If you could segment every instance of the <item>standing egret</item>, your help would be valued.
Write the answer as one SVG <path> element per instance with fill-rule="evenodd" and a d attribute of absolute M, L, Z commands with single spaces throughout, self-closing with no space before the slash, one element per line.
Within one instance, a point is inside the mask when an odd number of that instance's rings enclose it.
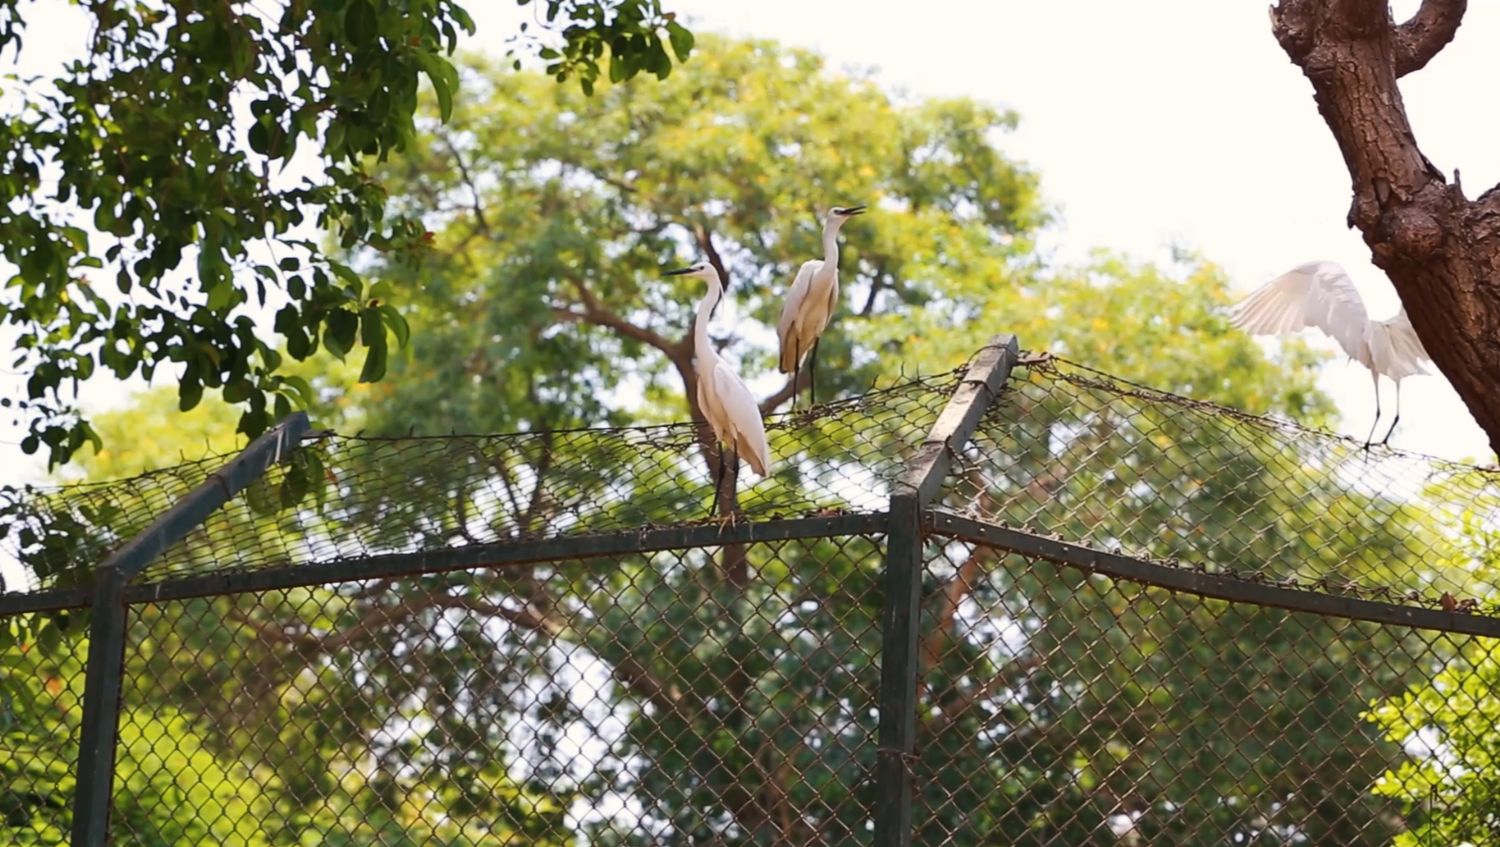
<path fill-rule="evenodd" d="M 787 293 L 785 305 L 777 325 L 780 349 L 779 371 L 792 375 L 794 387 L 804 359 L 810 357 L 810 400 L 815 405 L 816 352 L 820 338 L 838 304 L 839 288 L 837 275 L 839 252 L 837 237 L 840 228 L 850 217 L 863 213 L 867 207 L 835 207 L 830 210 L 823 229 L 824 259 L 809 260 L 802 265 Z"/>
<path fill-rule="evenodd" d="M 1376 418 L 1364 447 L 1369 447 L 1380 418 L 1379 377 L 1384 374 L 1396 384 L 1396 415 L 1381 445 L 1387 444 L 1400 417 L 1400 381 L 1405 377 L 1428 373 L 1420 363 L 1430 359 L 1415 332 L 1403 306 L 1394 317 L 1384 321 L 1372 321 L 1351 279 L 1339 264 L 1329 261 L 1306 262 L 1254 291 L 1232 311 L 1231 324 L 1250 333 L 1272 335 L 1295 333 L 1306 327 L 1317 327 L 1333 338 L 1350 358 L 1358 361 L 1371 371 L 1376 395 Z"/>
<path fill-rule="evenodd" d="M 747 458 L 752 469 L 761 477 L 767 476 L 770 464 L 769 447 L 760 410 L 746 384 L 719 356 L 709 341 L 707 327 L 711 314 L 724 294 L 718 271 L 708 262 L 699 262 L 688 267 L 668 272 L 667 276 L 686 275 L 708 282 L 708 291 L 698 306 L 693 331 L 697 373 L 697 396 L 700 410 L 712 428 L 721 447 L 719 466 L 709 518 L 715 512 L 728 461 L 722 445 L 728 444 L 735 458 L 735 481 L 738 477 L 740 455 Z"/>

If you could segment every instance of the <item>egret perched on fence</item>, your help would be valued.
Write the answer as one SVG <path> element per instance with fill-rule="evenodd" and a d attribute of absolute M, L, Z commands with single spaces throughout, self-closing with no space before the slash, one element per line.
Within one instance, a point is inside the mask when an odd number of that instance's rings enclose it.
<path fill-rule="evenodd" d="M 742 454 L 760 477 L 768 475 L 770 463 L 768 442 L 760 409 L 746 384 L 718 355 L 708 340 L 707 325 L 711 315 L 723 295 L 723 286 L 716 268 L 706 262 L 699 262 L 688 267 L 668 272 L 668 276 L 687 275 L 708 282 L 708 291 L 698 306 L 693 330 L 697 375 L 697 396 L 700 409 L 713 430 L 721 447 L 719 467 L 709 517 L 713 516 L 729 460 L 722 445 L 728 445 L 734 456 L 736 483 L 738 478 L 739 459 Z"/>
<path fill-rule="evenodd" d="M 1344 269 L 1333 261 L 1306 262 L 1254 291 L 1232 311 L 1231 324 L 1253 334 L 1290 334 L 1307 327 L 1317 327 L 1336 340 L 1345 353 L 1371 370 L 1376 396 L 1376 418 L 1364 447 L 1369 447 L 1380 418 L 1379 377 L 1384 374 L 1396 384 L 1396 415 L 1381 445 L 1387 444 L 1400 418 L 1400 381 L 1405 377 L 1428 373 L 1420 364 L 1430 360 L 1402 306 L 1394 317 L 1384 321 L 1369 320 L 1364 303 Z"/>
<path fill-rule="evenodd" d="M 787 293 L 786 300 L 777 328 L 780 347 L 779 371 L 792 375 L 794 385 L 804 359 L 810 358 L 810 399 L 815 404 L 816 353 L 819 340 L 839 302 L 838 265 L 839 252 L 837 238 L 840 228 L 850 217 L 863 213 L 867 207 L 835 207 L 830 210 L 824 225 L 823 236 L 825 258 L 810 260 L 802 265 Z"/>

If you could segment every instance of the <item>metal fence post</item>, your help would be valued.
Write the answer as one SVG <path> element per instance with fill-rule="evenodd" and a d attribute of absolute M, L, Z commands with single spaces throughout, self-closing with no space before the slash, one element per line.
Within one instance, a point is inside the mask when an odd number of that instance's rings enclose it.
<path fill-rule="evenodd" d="M 128 579 L 118 568 L 111 565 L 97 568 L 90 626 L 74 811 L 72 845 L 104 845 L 112 788 L 120 679 L 123 666 L 126 617 L 124 589 Z"/>
<path fill-rule="evenodd" d="M 96 569 L 85 683 L 72 834 L 72 847 L 101 847 L 106 843 L 112 796 L 121 680 L 124 665 L 127 616 L 125 586 L 149 563 L 205 521 L 214 512 L 298 446 L 311 425 L 305 412 L 297 412 L 264 434 L 111 555 Z"/>
<path fill-rule="evenodd" d="M 950 401 L 935 422 L 926 440 L 908 463 L 890 498 L 886 558 L 886 596 L 884 609 L 877 767 L 876 772 L 875 847 L 907 847 L 911 844 L 913 794 L 911 762 L 916 754 L 916 695 L 919 673 L 920 601 L 924 540 L 921 513 L 937 494 L 951 466 L 951 454 L 963 448 L 1018 360 L 1018 343 L 1014 335 L 998 335 L 979 352 Z"/>

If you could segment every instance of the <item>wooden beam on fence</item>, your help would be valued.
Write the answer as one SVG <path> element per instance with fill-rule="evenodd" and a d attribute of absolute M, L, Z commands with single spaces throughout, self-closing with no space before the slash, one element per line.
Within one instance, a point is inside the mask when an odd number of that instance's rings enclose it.
<path fill-rule="evenodd" d="M 979 352 L 925 440 L 906 467 L 890 498 L 886 559 L 886 594 L 883 622 L 879 728 L 876 772 L 875 847 L 910 847 L 912 835 L 912 764 L 915 754 L 917 680 L 919 672 L 920 600 L 924 545 L 921 518 L 926 507 L 938 493 L 952 465 L 952 454 L 962 450 L 1008 378 L 1018 359 L 1019 345 L 1014 335 L 997 335 Z"/>

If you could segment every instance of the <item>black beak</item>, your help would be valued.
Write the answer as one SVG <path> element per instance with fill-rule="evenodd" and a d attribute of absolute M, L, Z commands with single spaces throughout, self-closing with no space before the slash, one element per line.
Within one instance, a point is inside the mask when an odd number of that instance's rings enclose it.
<path fill-rule="evenodd" d="M 864 213 L 867 209 L 867 206 L 863 205 L 851 207 L 843 209 L 843 214 L 846 216 L 852 216 Z"/>
<path fill-rule="evenodd" d="M 693 270 L 692 266 L 691 267 L 683 268 L 666 272 L 664 276 L 684 275 L 689 273 Z"/>

